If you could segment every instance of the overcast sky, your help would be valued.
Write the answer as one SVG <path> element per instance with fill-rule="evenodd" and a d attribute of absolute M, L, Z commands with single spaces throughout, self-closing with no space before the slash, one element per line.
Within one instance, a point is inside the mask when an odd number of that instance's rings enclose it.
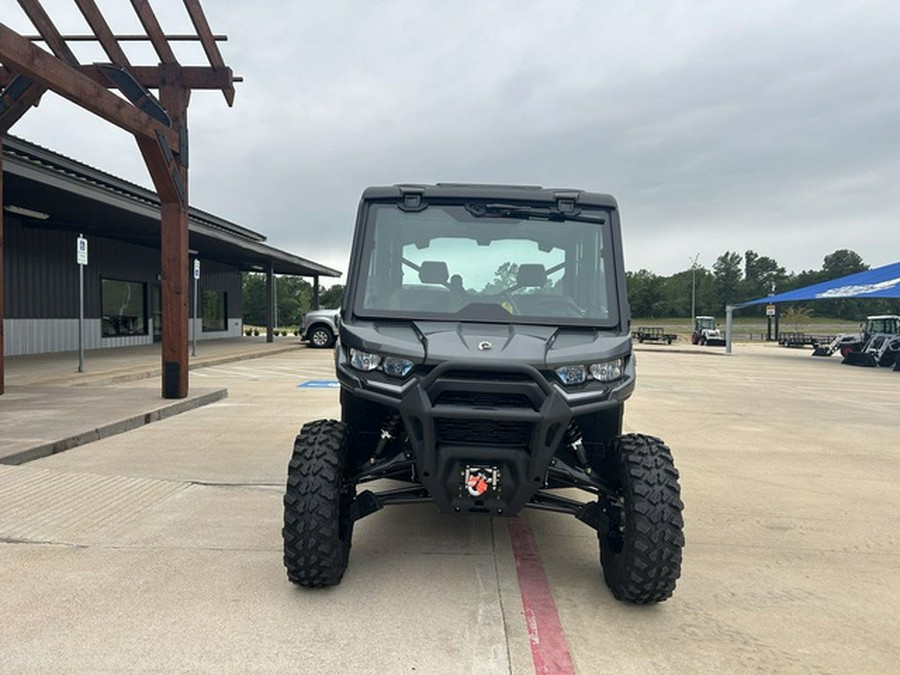
<path fill-rule="evenodd" d="M 195 92 L 190 107 L 190 204 L 266 235 L 274 246 L 345 272 L 357 200 L 366 185 L 437 181 L 523 183 L 612 193 L 620 201 L 627 267 L 668 275 L 690 267 L 692 257 L 709 269 L 722 252 L 751 250 L 774 258 L 790 272 L 820 268 L 824 256 L 841 247 L 855 250 L 873 267 L 900 260 L 900 3 L 845 0 L 796 2 L 564 1 L 378 1 L 202 0 L 212 31 L 230 38 L 219 45 L 226 63 L 242 78 L 232 109 L 218 92 Z M 12 128 L 11 133 L 150 188 L 151 184 L 133 137 L 50 93 Z M 62 33 L 84 33 L 87 29 L 72 0 L 42 0 Z M 191 31 L 186 11 L 177 0 L 150 0 L 166 33 Z M 141 30 L 129 2 L 97 0 L 116 34 Z M 25 34 L 36 33 L 14 0 L 0 0 L 0 21 Z M 175 51 L 183 65 L 205 65 L 200 48 L 178 43 Z M 153 64 L 158 60 L 148 47 L 125 44 L 132 63 Z M 107 60 L 100 49 L 79 43 L 73 46 L 82 63 Z"/>

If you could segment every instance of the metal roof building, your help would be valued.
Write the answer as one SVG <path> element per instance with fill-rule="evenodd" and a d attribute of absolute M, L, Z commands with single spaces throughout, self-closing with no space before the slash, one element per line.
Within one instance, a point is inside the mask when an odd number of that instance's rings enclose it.
<path fill-rule="evenodd" d="M 88 243 L 89 263 L 85 268 L 85 349 L 151 342 L 160 337 L 160 202 L 156 193 L 21 139 L 6 135 L 3 139 L 4 278 L 4 354 L 9 355 L 76 349 L 79 306 L 79 272 L 76 260 L 76 240 L 81 234 Z M 321 277 L 339 277 L 341 272 L 268 245 L 261 234 L 195 208 L 189 208 L 189 245 L 193 258 L 202 264 L 197 297 L 202 308 L 195 319 L 195 328 L 203 339 L 241 335 L 242 325 L 241 271 L 250 271 L 310 277 L 315 290 Z"/>

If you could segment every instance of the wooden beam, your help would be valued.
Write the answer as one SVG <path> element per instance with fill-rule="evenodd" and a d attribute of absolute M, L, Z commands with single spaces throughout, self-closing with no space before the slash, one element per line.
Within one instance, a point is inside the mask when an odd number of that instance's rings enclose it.
<path fill-rule="evenodd" d="M 162 339 L 162 393 L 165 398 L 184 398 L 188 395 L 189 376 L 189 270 L 188 173 L 187 166 L 179 162 L 168 167 L 175 183 L 180 183 L 182 190 L 179 200 L 164 200 L 161 205 Z M 176 129 L 186 129 L 190 91 L 183 86 L 180 79 L 180 67 L 174 64 L 163 64 L 160 98 L 162 104 L 169 114 Z M 185 147 L 183 158 L 188 154 Z"/>
<path fill-rule="evenodd" d="M 119 127 L 139 137 L 156 141 L 158 133 L 164 138 L 173 153 L 178 153 L 179 139 L 175 131 L 162 125 L 118 96 L 113 94 L 77 70 L 32 44 L 0 22 L 0 61 L 9 68 L 16 70 L 73 102 Z"/>
<path fill-rule="evenodd" d="M 12 87 L 17 88 L 21 86 L 25 88 L 14 97 L 12 93 L 5 90 L 0 91 L 0 136 L 8 132 L 11 127 L 29 110 L 38 103 L 46 88 L 23 75 L 19 75 L 18 84 Z"/>
<path fill-rule="evenodd" d="M 227 67 L 213 68 L 206 66 L 182 66 L 181 71 L 181 76 L 184 86 L 190 89 L 205 90 L 220 90 L 232 87 L 234 82 L 240 81 L 240 78 L 235 78 L 231 69 Z M 161 80 L 160 66 L 129 66 L 128 70 L 141 85 L 149 89 L 159 89 Z M 96 64 L 77 66 L 77 71 L 104 87 L 111 88 L 108 78 L 101 72 Z M 0 87 L 4 87 L 11 81 L 13 76 L 4 71 L 0 71 Z"/>
<path fill-rule="evenodd" d="M 106 53 L 112 62 L 121 66 L 126 66 L 130 65 L 128 58 L 115 38 L 108 24 L 96 4 L 93 0 L 75 0 L 82 14 Z"/>
<path fill-rule="evenodd" d="M 58 58 L 70 65 L 78 65 L 78 60 L 63 39 L 47 14 L 37 0 L 17 0 L 44 40 Z"/>
<path fill-rule="evenodd" d="M 188 267 L 189 263 L 188 246 L 188 210 L 186 205 L 179 202 L 164 201 L 161 205 L 161 236 L 162 374 L 162 397 L 167 398 L 184 398 L 188 395 L 189 348 L 189 315 L 188 310 L 189 282 Z"/>
<path fill-rule="evenodd" d="M 215 42 L 207 20 L 198 0 L 183 0 L 196 31 L 201 40 L 202 46 L 211 65 L 216 68 L 225 67 L 225 63 Z M 235 92 L 232 84 L 222 90 L 229 108 L 233 105 Z"/>
<path fill-rule="evenodd" d="M 182 66 L 180 70 L 181 83 L 188 89 L 213 90 L 233 88 L 234 76 L 232 70 L 228 67 L 214 67 Z M 148 88 L 160 88 L 162 80 L 161 68 L 156 66 L 130 68 L 131 72 L 142 85 Z"/>
<path fill-rule="evenodd" d="M 169 63 L 178 63 L 169 43 L 161 28 L 155 15 L 147 0 L 132 0 L 132 4 L 135 11 L 150 40 L 160 59 L 164 64 Z"/>
<path fill-rule="evenodd" d="M 93 34 L 60 34 L 61 39 L 66 42 L 97 42 L 97 36 Z M 164 38 L 169 42 L 176 42 L 180 41 L 189 42 L 198 42 L 202 39 L 196 34 L 173 34 L 167 33 Z M 132 42 L 146 42 L 150 40 L 146 34 L 120 34 L 113 34 L 114 39 L 119 42 L 131 41 Z M 30 41 L 35 42 L 44 42 L 44 38 L 39 35 L 25 35 L 24 37 Z M 227 35 L 218 34 L 213 36 L 213 40 L 217 42 L 223 42 L 228 41 Z"/>
<path fill-rule="evenodd" d="M 176 185 L 176 180 L 173 174 L 173 169 L 167 157 L 158 140 L 152 140 L 136 136 L 137 143 L 146 165 L 152 181 L 161 201 L 179 202 L 181 198 L 180 192 Z"/>
<path fill-rule="evenodd" d="M 215 44 L 212 32 L 198 0 L 184 0 L 185 6 L 189 14 L 190 18 L 199 37 L 203 48 L 209 61 L 212 66 L 223 67 L 225 64 L 220 52 Z"/>

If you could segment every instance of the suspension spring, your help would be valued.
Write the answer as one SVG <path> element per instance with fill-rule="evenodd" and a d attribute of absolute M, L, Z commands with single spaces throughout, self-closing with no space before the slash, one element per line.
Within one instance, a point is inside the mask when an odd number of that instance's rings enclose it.
<path fill-rule="evenodd" d="M 584 446 L 581 442 L 582 434 L 578 425 L 573 419 L 565 431 L 564 438 L 564 443 L 572 448 L 581 467 L 586 473 L 591 474 L 591 469 Z"/>
<path fill-rule="evenodd" d="M 379 458 L 382 454 L 390 441 L 397 437 L 401 423 L 400 417 L 398 411 L 391 411 L 385 420 L 382 426 L 380 439 L 371 460 Z"/>

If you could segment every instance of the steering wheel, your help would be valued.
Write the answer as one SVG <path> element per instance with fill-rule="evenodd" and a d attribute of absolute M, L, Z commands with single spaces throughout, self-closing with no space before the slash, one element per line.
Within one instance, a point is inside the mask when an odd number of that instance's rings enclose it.
<path fill-rule="evenodd" d="M 576 303 L 568 296 L 546 296 L 536 300 L 534 309 L 536 313 L 552 316 L 571 317 L 575 318 L 584 316 L 585 310 Z"/>

